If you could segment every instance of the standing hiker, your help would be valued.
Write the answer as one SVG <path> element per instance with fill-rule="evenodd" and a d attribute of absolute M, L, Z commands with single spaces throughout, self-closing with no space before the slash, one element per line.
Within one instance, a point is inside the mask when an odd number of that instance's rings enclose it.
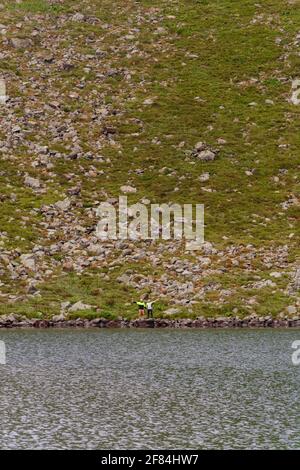
<path fill-rule="evenodd" d="M 143 301 L 139 301 L 135 303 L 138 305 L 138 309 L 139 317 L 144 317 L 145 309 L 146 306 L 144 302 Z"/>
<path fill-rule="evenodd" d="M 146 303 L 147 311 L 147 317 L 149 318 L 153 318 L 153 304 L 159 299 L 157 299 L 153 301 L 149 301 Z"/>

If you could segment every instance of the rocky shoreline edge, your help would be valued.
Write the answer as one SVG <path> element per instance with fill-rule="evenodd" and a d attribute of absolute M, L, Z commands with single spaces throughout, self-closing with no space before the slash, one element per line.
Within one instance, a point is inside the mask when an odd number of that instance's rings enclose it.
<path fill-rule="evenodd" d="M 23 319 L 19 320 L 11 317 L 12 315 L 0 317 L 0 328 L 38 328 L 42 329 L 53 328 L 183 328 L 181 329 L 194 328 L 204 329 L 209 328 L 291 328 L 296 327 L 300 328 L 300 317 L 288 318 L 257 317 L 257 318 L 250 317 L 240 318 L 235 317 L 221 318 L 171 319 L 160 318 L 152 319 L 136 319 L 132 320 L 120 319 L 111 320 L 103 318 L 97 318 L 89 320 L 80 318 L 71 320 L 35 319 Z"/>

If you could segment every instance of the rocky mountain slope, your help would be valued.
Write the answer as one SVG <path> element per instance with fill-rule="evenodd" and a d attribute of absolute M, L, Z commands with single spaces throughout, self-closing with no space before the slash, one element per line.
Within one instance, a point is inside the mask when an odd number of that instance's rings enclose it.
<path fill-rule="evenodd" d="M 158 299 L 156 315 L 171 317 L 252 316 L 297 316 L 300 308 L 299 288 L 300 284 L 299 251 L 300 106 L 298 100 L 300 53 L 300 1 L 273 0 L 237 2 L 233 0 L 115 0 L 73 0 L 0 0 L 0 79 L 5 81 L 8 99 L 0 105 L 0 199 L 1 203 L 0 254 L 0 313 L 42 318 L 60 314 L 64 317 L 135 317 L 136 311 L 133 301 L 146 294 Z M 205 205 L 205 243 L 199 252 L 187 252 L 182 241 L 120 241 L 101 242 L 96 236 L 96 209 L 101 201 L 116 203 L 118 196 L 127 193 L 130 203 L 141 201 L 151 203 L 200 203 Z M 210 154 L 210 158 L 203 158 L 202 151 Z"/>

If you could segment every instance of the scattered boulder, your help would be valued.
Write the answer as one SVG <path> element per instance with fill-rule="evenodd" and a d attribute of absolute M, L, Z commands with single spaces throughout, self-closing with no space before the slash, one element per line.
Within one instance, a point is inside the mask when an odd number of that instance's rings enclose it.
<path fill-rule="evenodd" d="M 120 190 L 124 193 L 127 194 L 132 193 L 136 193 L 137 191 L 138 190 L 134 187 L 127 185 L 123 185 L 125 186 L 121 186 Z"/>
<path fill-rule="evenodd" d="M 68 189 L 67 192 L 68 194 L 72 196 L 72 195 L 75 196 L 79 195 L 81 191 L 81 186 L 80 184 L 78 185 Z"/>
<path fill-rule="evenodd" d="M 32 46 L 33 44 L 32 40 L 28 38 L 11 38 L 10 41 L 11 46 L 19 50 L 28 48 Z"/>
<path fill-rule="evenodd" d="M 26 293 L 30 295 L 38 294 L 39 292 L 37 288 L 34 283 L 30 283 L 27 287 L 26 289 Z"/>
<path fill-rule="evenodd" d="M 117 279 L 117 281 L 123 284 L 128 285 L 130 284 L 130 276 L 126 274 L 124 274 L 120 276 Z"/>
<path fill-rule="evenodd" d="M 59 201 L 54 204 L 55 208 L 63 212 L 68 210 L 71 206 L 71 200 L 69 198 L 65 198 L 64 200 Z"/>
<path fill-rule="evenodd" d="M 195 152 L 199 152 L 203 151 L 207 149 L 207 144 L 201 141 L 199 142 L 195 145 L 194 150 Z"/>
<path fill-rule="evenodd" d="M 20 256 L 20 261 L 23 266 L 27 269 L 33 271 L 37 270 L 36 269 L 36 264 L 35 259 L 32 254 L 24 254 Z"/>
<path fill-rule="evenodd" d="M 290 305 L 292 306 L 288 306 L 287 309 L 287 311 L 289 315 L 293 315 L 297 313 L 297 307 Z"/>
<path fill-rule="evenodd" d="M 39 180 L 35 178 L 28 176 L 26 176 L 24 182 L 25 185 L 33 189 L 39 189 L 41 186 L 41 184 Z"/>
<path fill-rule="evenodd" d="M 58 315 L 54 315 L 52 318 L 53 321 L 56 322 L 64 321 L 66 318 L 66 316 L 62 313 Z"/>
<path fill-rule="evenodd" d="M 197 152 L 196 158 L 202 161 L 208 162 L 211 161 L 215 160 L 216 154 L 210 150 L 204 150 L 198 153 Z"/>
<path fill-rule="evenodd" d="M 297 293 L 300 289 L 300 268 L 297 268 L 297 269 L 294 274 L 293 274 L 291 283 L 289 285 L 287 290 L 288 294 L 292 295 Z"/>
<path fill-rule="evenodd" d="M 74 270 L 75 266 L 73 262 L 74 261 L 68 260 L 64 262 L 62 266 L 64 271 L 70 272 Z"/>
<path fill-rule="evenodd" d="M 92 306 L 87 304 L 85 304 L 81 301 L 78 301 L 70 307 L 68 311 L 71 312 L 75 312 L 83 310 L 86 310 L 92 308 Z"/>
<path fill-rule="evenodd" d="M 85 18 L 84 14 L 83 14 L 79 12 L 75 13 L 72 17 L 71 20 L 77 22 L 81 22 L 85 20 Z"/>
<path fill-rule="evenodd" d="M 280 272 L 272 272 L 271 274 L 270 272 L 270 277 L 276 278 L 280 278 L 282 277 L 282 273 Z"/>
<path fill-rule="evenodd" d="M 180 313 L 180 309 L 176 308 L 170 308 L 164 312 L 167 315 L 174 315 Z"/>
<path fill-rule="evenodd" d="M 292 83 L 292 94 L 289 101 L 296 106 L 300 104 L 300 100 L 299 96 L 300 92 L 300 81 L 299 79 L 295 79 Z"/>
<path fill-rule="evenodd" d="M 6 91 L 6 83 L 4 79 L 0 79 L 0 104 L 3 105 L 5 104 L 7 100 Z"/>
<path fill-rule="evenodd" d="M 68 301 L 64 301 L 66 302 L 61 302 L 61 312 L 59 313 L 63 314 L 70 306 L 72 304 Z"/>
<path fill-rule="evenodd" d="M 208 172 L 204 172 L 206 173 L 201 174 L 198 179 L 199 179 L 200 182 L 204 182 L 209 181 L 210 177 L 210 174 Z"/>
<path fill-rule="evenodd" d="M 102 244 L 90 244 L 87 248 L 87 252 L 92 255 L 97 256 L 101 255 L 105 250 L 104 249 L 101 245 Z"/>
<path fill-rule="evenodd" d="M 252 288 L 255 289 L 262 289 L 268 287 L 275 287 L 277 286 L 276 283 L 275 283 L 270 280 L 260 280 L 262 281 L 258 281 L 254 283 L 253 282 Z"/>
<path fill-rule="evenodd" d="M 191 156 L 201 161 L 205 162 L 209 162 L 215 160 L 217 154 L 217 150 L 214 150 L 207 145 L 206 143 L 202 142 L 198 142 L 195 146 L 191 153 Z"/>
<path fill-rule="evenodd" d="M 153 104 L 154 103 L 154 99 L 150 98 L 148 98 L 144 100 L 143 104 L 147 106 L 147 105 L 149 106 Z"/>

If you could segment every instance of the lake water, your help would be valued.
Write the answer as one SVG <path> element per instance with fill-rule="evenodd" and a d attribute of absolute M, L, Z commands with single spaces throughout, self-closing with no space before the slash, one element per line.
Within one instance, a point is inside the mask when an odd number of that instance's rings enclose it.
<path fill-rule="evenodd" d="M 0 448 L 7 449 L 224 449 L 269 449 L 300 448 L 299 388 L 300 367 L 292 364 L 292 342 L 300 338 L 300 330 L 269 330 L 4 330 L 0 330 L 0 340 L 6 341 L 7 365 L 0 365 L 0 417 L 1 421 Z"/>

